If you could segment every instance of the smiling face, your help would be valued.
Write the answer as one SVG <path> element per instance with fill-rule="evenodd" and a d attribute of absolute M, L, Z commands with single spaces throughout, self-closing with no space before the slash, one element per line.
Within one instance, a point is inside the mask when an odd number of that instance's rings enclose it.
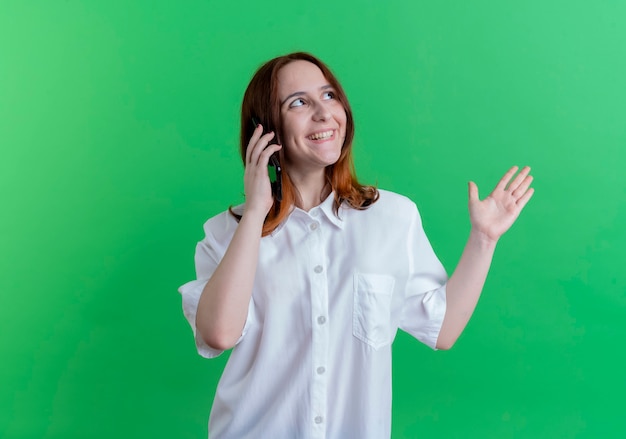
<path fill-rule="evenodd" d="M 336 98 L 335 91 L 318 67 L 313 63 L 298 59 L 282 67 L 278 73 L 278 94 L 282 124 L 282 138 L 285 160 L 292 178 L 304 178 L 313 173 L 322 175 L 326 167 L 335 163 L 339 159 L 346 134 L 346 112 L 341 102 Z"/>

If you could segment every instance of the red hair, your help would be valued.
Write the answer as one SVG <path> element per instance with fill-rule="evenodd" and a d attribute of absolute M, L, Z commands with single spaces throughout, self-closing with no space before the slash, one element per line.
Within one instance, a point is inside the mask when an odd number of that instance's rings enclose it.
<path fill-rule="evenodd" d="M 352 112 L 346 95 L 338 80 L 323 62 L 309 53 L 297 52 L 275 58 L 262 65 L 256 72 L 246 90 L 243 99 L 241 113 L 240 153 L 245 167 L 246 151 L 254 130 L 254 126 L 251 121 L 254 116 L 264 127 L 273 127 L 278 138 L 282 138 L 282 121 L 280 115 L 280 103 L 278 95 L 278 71 L 293 61 L 302 60 L 310 62 L 318 67 L 334 90 L 337 98 L 342 104 L 346 113 L 346 135 L 340 156 L 336 163 L 326 168 L 326 178 L 328 184 L 334 192 L 334 200 L 333 209 L 336 215 L 342 203 L 359 210 L 365 209 L 378 200 L 379 194 L 375 187 L 360 184 L 357 179 L 352 157 L 352 141 L 354 137 L 354 124 Z M 297 205 L 300 200 L 298 192 L 289 177 L 289 170 L 284 160 L 282 160 L 282 200 L 278 205 L 275 201 L 264 222 L 262 237 L 270 234 L 289 214 L 293 205 Z M 241 216 L 234 213 L 231 208 L 231 213 L 240 220 Z"/>

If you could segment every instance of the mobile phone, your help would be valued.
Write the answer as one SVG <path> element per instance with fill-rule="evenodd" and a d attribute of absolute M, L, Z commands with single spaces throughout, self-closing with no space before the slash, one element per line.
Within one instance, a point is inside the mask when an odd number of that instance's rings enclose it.
<path fill-rule="evenodd" d="M 282 201 L 282 193 L 281 172 L 282 172 L 277 152 L 270 156 L 268 167 L 268 172 L 272 190 L 272 193 L 276 201 L 278 202 Z M 252 116 L 252 123 L 255 129 L 260 123 L 258 119 Z M 275 137 L 267 144 L 269 145 L 277 143 L 276 135 L 275 133 Z M 265 134 L 270 131 L 265 126 L 263 134 Z"/>

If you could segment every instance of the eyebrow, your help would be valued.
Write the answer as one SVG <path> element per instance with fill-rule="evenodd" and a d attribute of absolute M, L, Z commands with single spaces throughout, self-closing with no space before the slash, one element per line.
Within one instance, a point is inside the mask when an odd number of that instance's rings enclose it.
<path fill-rule="evenodd" d="M 280 106 L 284 105 L 287 101 L 294 97 L 301 96 L 306 94 L 306 92 L 300 91 L 293 93 L 289 95 L 282 101 L 281 100 Z M 328 84 L 325 85 L 320 87 L 319 90 L 321 91 L 334 88 L 332 85 Z"/>

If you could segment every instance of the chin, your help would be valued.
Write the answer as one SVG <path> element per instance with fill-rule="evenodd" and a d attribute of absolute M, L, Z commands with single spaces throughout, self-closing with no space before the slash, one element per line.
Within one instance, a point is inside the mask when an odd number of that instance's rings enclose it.
<path fill-rule="evenodd" d="M 330 157 L 327 157 L 324 161 L 326 164 L 326 166 L 331 166 L 336 164 L 340 158 L 340 154 L 337 154 Z"/>

